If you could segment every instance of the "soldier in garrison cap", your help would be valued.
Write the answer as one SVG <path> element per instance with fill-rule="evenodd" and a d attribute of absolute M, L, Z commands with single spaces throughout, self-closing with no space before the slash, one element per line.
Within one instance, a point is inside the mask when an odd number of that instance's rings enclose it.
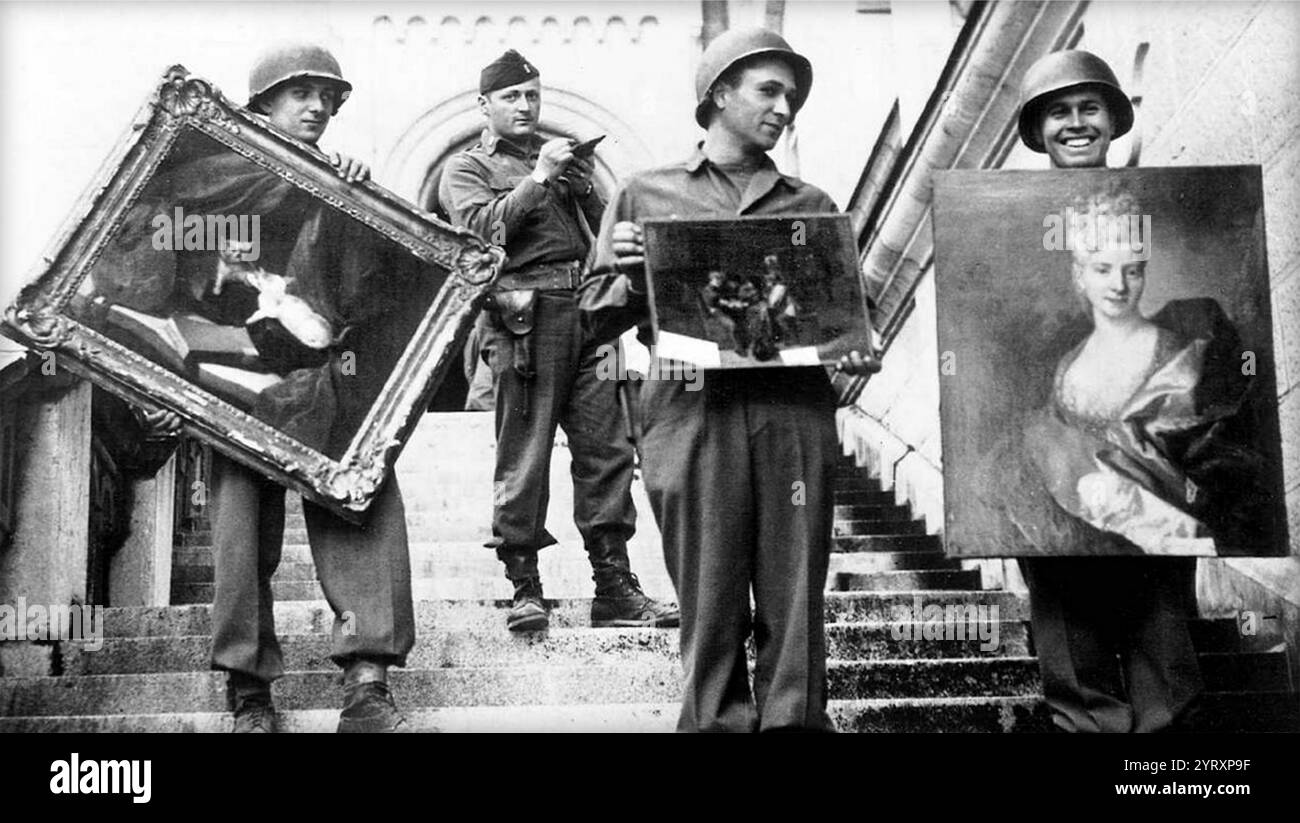
<path fill-rule="evenodd" d="M 677 626 L 677 608 L 646 597 L 630 567 L 626 542 L 634 533 L 635 513 L 630 494 L 634 460 L 615 381 L 599 379 L 599 354 L 584 338 L 575 296 L 590 246 L 591 227 L 599 225 L 606 205 L 592 182 L 593 162 L 573 154 L 573 141 L 564 136 L 545 140 L 538 135 L 542 93 L 537 67 L 512 49 L 481 70 L 479 106 L 487 122 L 477 145 L 449 159 L 439 187 L 440 202 L 452 221 L 505 248 L 509 259 L 477 327 L 482 352 L 494 371 L 497 444 L 492 542 L 516 593 L 506 624 L 513 631 L 545 629 L 549 620 L 538 569 L 538 550 L 557 542 L 545 528 L 550 462 L 557 425 L 565 430 L 573 463 L 574 515 L 593 569 L 595 596 L 591 608 L 592 626 Z"/>
<path fill-rule="evenodd" d="M 1187 721 L 1204 686 L 1187 622 L 1194 616 L 1196 559 L 1178 557 L 1044 557 L 1019 560 L 1030 593 L 1032 630 L 1047 702 L 1056 725 L 1071 732 L 1163 731 Z M 1101 58 L 1080 49 L 1047 54 L 1028 69 L 1022 83 L 1018 126 L 1020 138 L 1029 149 L 1047 155 L 1053 169 L 1104 168 L 1111 141 L 1131 130 L 1135 113 L 1110 67 Z M 1124 687 L 1120 688 L 1115 656 L 1124 664 Z"/>
<path fill-rule="evenodd" d="M 833 507 L 832 474 L 838 451 L 834 418 L 835 400 L 825 368 L 819 367 L 706 371 L 698 391 L 689 390 L 684 381 L 645 381 L 640 393 L 641 451 L 646 486 L 663 538 L 666 561 L 681 603 L 681 649 L 686 680 L 678 731 L 828 731 L 823 592 L 829 561 Z M 746 28 L 721 34 L 704 52 L 696 80 L 696 121 L 707 130 L 704 140 L 687 160 L 633 176 L 615 195 L 600 230 L 592 274 L 583 287 L 582 302 L 598 340 L 637 325 L 644 342 L 650 342 L 641 220 L 657 217 L 703 218 L 831 212 L 837 209 L 826 192 L 778 171 L 768 154 L 807 99 L 812 79 L 811 63 L 773 31 Z M 854 374 L 880 369 L 873 353 L 852 352 L 839 366 Z M 756 653 L 753 694 L 750 688 L 745 642 L 752 632 Z M 792 501 L 792 489 L 804 490 L 800 505 Z"/>

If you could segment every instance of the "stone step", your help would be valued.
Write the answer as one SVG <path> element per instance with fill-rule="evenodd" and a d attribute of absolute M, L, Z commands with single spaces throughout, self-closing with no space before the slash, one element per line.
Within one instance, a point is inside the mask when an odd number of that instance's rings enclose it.
<path fill-rule="evenodd" d="M 936 640 L 926 640 L 926 623 L 917 628 L 918 602 L 912 597 L 829 598 L 827 603 L 829 655 L 834 658 L 916 657 L 978 657 L 984 644 L 974 640 L 946 640 L 949 623 L 969 634 L 972 605 L 978 630 L 986 617 L 997 620 L 998 654 L 1031 655 L 1023 604 L 994 592 L 976 602 L 948 601 L 949 614 L 926 618 Z M 417 602 L 416 615 L 420 654 L 442 655 L 440 664 L 489 664 L 485 658 L 454 658 L 463 645 L 477 645 L 470 655 L 500 654 L 504 665 L 542 645 L 537 654 L 623 654 L 629 651 L 676 654 L 676 639 L 664 646 L 658 629 L 589 629 L 590 601 L 552 601 L 550 637 L 534 634 L 522 642 L 502 629 L 508 602 Z M 189 606 L 152 610 L 105 610 L 103 649 L 88 651 L 70 641 L 60 645 L 60 665 L 63 673 L 118 673 L 136 671 L 182 671 L 189 667 L 205 668 L 210 641 L 211 617 L 207 607 Z M 1201 619 L 1191 621 L 1192 642 L 1201 653 L 1236 653 L 1284 650 L 1279 638 L 1241 637 L 1232 619 Z M 306 637 L 324 644 L 334 619 L 324 604 L 303 608 L 294 603 L 277 607 L 277 628 L 287 652 Z M 48 644 L 23 651 L 21 641 L 0 646 L 0 665 L 12 675 L 43 675 L 50 671 Z M 301 654 L 324 660 L 329 648 L 312 646 Z M 289 668 L 309 668 L 306 663 L 296 663 L 290 654 Z M 922 608 L 933 604 L 929 597 L 922 599 Z M 834 621 L 838 615 L 854 621 Z M 412 666 L 434 666 L 413 661 Z"/>
<path fill-rule="evenodd" d="M 1028 619 L 1028 605 L 1024 596 L 1002 591 L 902 591 L 898 592 L 827 592 L 825 610 L 827 623 L 855 623 L 892 620 L 915 609 L 917 596 L 923 605 L 998 607 L 1000 619 Z M 105 608 L 103 622 L 105 638 L 205 635 L 211 633 L 211 606 L 206 604 L 159 607 Z M 438 630 L 467 630 L 498 629 L 502 624 L 509 599 L 489 599 L 475 600 L 418 600 L 415 604 L 417 635 Z M 324 600 L 276 602 L 274 609 L 277 630 L 281 635 L 329 632 L 333 622 L 333 614 Z M 549 599 L 552 628 L 573 628 L 589 626 L 590 596 L 573 599 Z"/>
<path fill-rule="evenodd" d="M 837 474 L 833 482 L 834 487 L 836 491 L 845 492 L 863 491 L 870 492 L 876 492 L 883 491 L 880 482 L 876 479 L 860 473 L 854 474 Z"/>
<path fill-rule="evenodd" d="M 941 589 L 959 589 L 980 590 L 982 576 L 978 570 L 937 570 L 933 571 L 893 571 L 866 573 L 839 573 L 828 576 L 828 588 L 839 591 L 887 591 Z"/>
<path fill-rule="evenodd" d="M 1039 698 L 1021 696 L 830 701 L 827 711 L 841 733 L 1002 733 L 1047 732 L 1053 729 L 1046 706 Z M 402 708 L 413 732 L 537 732 L 672 732 L 675 728 L 680 705 L 666 702 L 589 705 L 555 705 L 488 707 Z M 0 717 L 0 733 L 228 732 L 232 723 L 230 714 L 223 712 L 163 714 Z M 1300 709 L 1292 693 L 1278 692 L 1260 694 L 1206 693 L 1194 730 L 1201 733 L 1300 732 Z M 290 733 L 330 733 L 337 727 L 338 711 L 330 709 L 280 711 L 280 731 Z"/>
<path fill-rule="evenodd" d="M 912 517 L 910 507 L 897 505 L 891 499 L 873 502 L 850 504 L 834 504 L 834 522 L 838 523 L 856 520 L 874 520 L 911 521 Z"/>
<path fill-rule="evenodd" d="M 535 663 L 633 663 L 655 658 L 677 659 L 678 645 L 677 631 L 650 629 L 592 629 L 586 625 L 585 612 L 558 617 L 550 631 L 517 635 L 504 630 L 505 605 L 491 608 L 486 618 L 466 627 L 429 626 L 428 614 L 422 616 L 418 642 L 407 663 L 413 668 L 444 668 L 454 666 L 508 666 Z M 950 626 L 940 620 L 922 623 L 910 621 L 911 608 L 895 613 L 896 620 L 865 623 L 830 623 L 826 629 L 828 654 L 832 659 L 853 660 L 972 658 L 986 656 L 1029 656 L 1028 625 L 1020 620 L 987 620 L 980 614 L 972 627 L 960 613 Z M 94 644 L 66 640 L 56 644 L 10 642 L 0 647 L 0 666 L 9 677 L 115 674 L 207 670 L 212 638 L 206 635 L 135 637 L 108 637 Z M 334 670 L 328 659 L 330 622 L 322 615 L 306 633 L 288 633 L 280 626 L 281 647 L 290 670 Z M 1251 648 L 1226 646 L 1208 632 L 1210 620 L 1193 623 L 1193 639 L 1200 653 L 1284 652 L 1284 646 Z M 1268 656 L 1242 660 L 1272 660 Z"/>
<path fill-rule="evenodd" d="M 826 623 L 855 623 L 894 620 L 903 615 L 914 613 L 919 602 L 922 609 L 929 606 L 937 606 L 944 609 L 951 607 L 997 607 L 1000 619 L 1028 620 L 1029 604 L 1025 595 L 1004 591 L 964 590 L 900 590 L 896 591 L 828 591 L 825 596 Z"/>
<path fill-rule="evenodd" d="M 393 670 L 392 684 L 403 705 L 414 707 L 674 702 L 680 699 L 680 667 L 670 660 L 646 664 L 577 666 L 548 664 L 501 667 Z M 0 678 L 0 704 L 5 716 L 147 714 L 181 712 L 220 712 L 226 706 L 224 675 L 218 672 L 164 673 Z M 828 661 L 828 684 L 831 700 L 1000 696 L 1037 696 L 1039 688 L 1037 661 L 1028 657 L 985 657 L 972 659 Z M 1239 655 L 1201 655 L 1201 665 L 1208 691 L 1282 691 L 1288 687 L 1284 653 Z M 295 671 L 276 682 L 277 705 L 286 710 L 338 708 L 341 702 L 338 671 Z"/>
<path fill-rule="evenodd" d="M 878 482 L 878 478 L 872 478 L 867 468 L 863 466 L 858 466 L 850 460 L 835 463 L 833 470 L 833 475 L 837 478 L 849 478 L 866 477 Z"/>
<path fill-rule="evenodd" d="M 828 580 L 841 573 L 865 573 L 906 570 L 958 569 L 959 562 L 945 558 L 942 554 L 926 551 L 887 551 L 831 554 Z M 481 577 L 491 580 L 501 576 L 501 565 L 492 553 L 479 547 L 468 553 L 419 552 L 413 547 L 411 571 L 414 580 Z M 591 578 L 591 568 L 586 558 L 562 555 L 541 566 L 543 584 L 556 584 L 568 588 L 578 585 L 586 587 Z M 282 560 L 272 578 L 273 583 L 308 582 L 316 580 L 316 570 L 312 562 Z M 179 563 L 173 566 L 173 582 L 180 585 L 213 583 L 214 579 L 213 565 Z M 655 569 L 634 562 L 633 568 L 646 574 L 665 575 L 661 560 Z M 294 556 L 311 553 L 305 549 L 294 552 Z"/>
<path fill-rule="evenodd" d="M 412 732 L 430 733 L 569 732 L 663 733 L 675 731 L 680 706 L 674 703 L 536 706 L 417 708 L 401 707 Z M 232 716 L 224 712 L 194 712 L 196 713 L 0 718 L 0 732 L 48 733 L 53 732 L 110 733 L 222 733 L 231 731 Z M 333 733 L 337 727 L 340 712 L 331 709 L 278 711 L 279 730 L 283 733 Z"/>
<path fill-rule="evenodd" d="M 198 548 L 209 549 L 212 545 L 212 537 L 211 530 L 204 528 L 184 531 L 174 537 L 174 552 L 178 555 L 184 551 Z"/>
<path fill-rule="evenodd" d="M 892 492 L 882 492 L 878 490 L 840 490 L 836 489 L 833 494 L 835 506 L 853 506 L 892 505 L 894 501 Z M 889 496 L 882 501 L 882 495 Z"/>
<path fill-rule="evenodd" d="M 831 553 L 828 577 L 828 587 L 837 581 L 840 574 L 867 574 L 890 571 L 960 570 L 960 562 L 946 558 L 943 554 L 929 551 L 882 551 L 846 552 Z"/>
<path fill-rule="evenodd" d="M 888 554 L 883 562 L 872 560 L 868 554 L 833 554 L 825 588 L 832 591 L 889 591 L 939 589 L 980 589 L 981 577 L 980 571 L 951 568 L 912 570 L 890 569 L 894 562 Z M 458 599 L 498 599 L 511 597 L 513 590 L 509 582 L 476 564 L 472 570 L 477 573 L 460 576 L 438 575 L 412 578 L 413 598 L 419 600 Z M 547 594 L 559 597 L 580 597 L 590 592 L 594 586 L 584 566 L 556 566 L 561 574 L 548 576 L 546 566 L 542 567 L 543 586 Z M 315 580 L 272 578 L 274 600 L 321 600 L 324 594 Z M 211 603 L 213 595 L 213 583 L 172 581 L 172 602 L 178 604 Z M 645 594 L 658 599 L 672 600 L 676 595 L 666 572 L 637 573 Z M 929 555 L 936 566 L 943 567 L 955 562 L 945 560 L 942 555 Z M 839 571 L 840 563 L 850 570 Z"/>
<path fill-rule="evenodd" d="M 413 599 L 418 600 L 493 600 L 511 598 L 513 591 L 512 585 L 503 577 L 491 578 L 476 576 L 470 577 L 416 579 L 412 581 Z M 318 582 L 310 580 L 282 581 L 272 580 L 272 591 L 275 601 L 322 600 L 324 595 Z M 543 571 L 543 585 L 547 596 L 578 598 L 591 595 L 595 585 L 588 579 L 567 581 L 546 578 Z M 173 604 L 212 603 L 214 585 L 210 583 L 173 584 L 171 593 Z M 676 597 L 667 574 L 638 574 L 643 591 L 655 599 L 672 600 Z"/>
<path fill-rule="evenodd" d="M 567 665 L 635 664 L 678 659 L 678 631 L 658 629 L 634 629 L 553 628 L 547 631 L 516 634 L 504 630 L 502 612 L 496 625 L 479 630 L 435 630 L 422 633 L 407 662 L 414 669 L 556 664 Z M 849 660 L 972 658 L 986 656 L 1028 656 L 1027 630 L 1022 622 L 1013 620 L 961 625 L 960 640 L 954 632 L 926 637 L 924 625 L 909 623 L 831 624 L 826 630 L 828 657 Z M 63 642 L 59 653 L 62 675 L 97 675 L 208 670 L 212 640 L 206 635 L 171 637 L 108 639 L 89 648 L 82 642 Z M 325 632 L 313 634 L 280 635 L 286 669 L 297 671 L 335 670 L 329 656 L 332 642 Z"/>
<path fill-rule="evenodd" d="M 558 628 L 542 632 L 514 633 L 505 630 L 503 610 L 496 625 L 476 632 L 437 630 L 422 633 L 407 660 L 408 669 L 427 670 L 488 667 L 507 668 L 522 666 L 652 665 L 667 660 L 678 660 L 678 632 L 665 629 L 628 629 Z M 212 640 L 209 636 L 105 640 L 102 648 L 92 652 L 71 643 L 64 643 L 63 673 L 67 675 L 97 675 L 169 672 L 201 672 L 209 669 Z M 337 667 L 329 658 L 332 643 L 327 633 L 304 635 L 280 635 L 286 670 L 337 672 Z"/>
<path fill-rule="evenodd" d="M 464 668 L 429 670 L 395 670 L 391 676 L 394 692 L 403 706 L 416 707 L 629 703 L 638 702 L 674 702 L 680 698 L 679 668 L 674 662 L 657 662 L 648 666 L 520 666 L 508 668 Z M 219 712 L 227 710 L 224 674 L 218 671 L 35 678 L 0 678 L 0 705 L 7 716 L 106 714 L 146 714 L 182 712 Z M 274 684 L 276 703 L 283 710 L 341 708 L 342 691 L 337 671 L 291 672 Z"/>
<path fill-rule="evenodd" d="M 409 500 L 406 519 L 409 535 L 417 541 L 433 538 L 438 542 L 484 541 L 491 537 L 491 509 L 490 496 L 476 501 L 445 501 L 448 506 L 437 508 L 419 507 Z M 924 520 L 911 520 L 909 507 L 895 505 L 890 495 L 870 498 L 868 504 L 836 507 L 835 534 L 925 534 Z M 308 543 L 308 536 L 303 515 L 299 512 L 287 512 L 283 540 L 286 545 Z M 576 528 L 557 507 L 552 507 L 553 517 L 548 518 L 548 527 L 563 541 L 580 541 Z M 211 546 L 212 542 L 211 532 L 207 529 L 184 533 L 177 541 L 179 547 Z M 645 507 L 640 507 L 641 514 L 640 525 L 644 529 L 653 517 Z"/>
<path fill-rule="evenodd" d="M 936 535 L 926 535 L 888 535 L 846 536 L 834 537 L 832 548 L 833 552 L 927 552 L 942 555 L 942 540 Z"/>
<path fill-rule="evenodd" d="M 884 622 L 831 624 L 826 626 L 827 658 L 843 660 L 876 660 L 909 658 L 944 659 L 1000 656 L 1029 657 L 1028 627 L 1021 621 L 1014 620 L 978 620 L 974 625 L 956 620 L 950 629 L 945 625 L 928 624 L 904 620 Z"/>
<path fill-rule="evenodd" d="M 499 565 L 494 551 L 485 547 L 482 540 L 434 541 L 413 541 L 408 546 L 413 565 L 427 558 L 458 558 L 468 560 L 481 560 Z M 564 543 L 548 548 L 539 553 L 539 560 L 544 566 L 558 559 L 574 559 L 586 564 L 586 555 L 580 543 Z M 192 547 L 184 549 L 177 549 L 173 555 L 173 565 L 213 565 L 212 547 Z M 281 552 L 281 565 L 288 563 L 312 563 L 313 559 L 309 543 L 303 542 L 285 542 Z M 629 556 L 635 561 L 642 558 L 662 564 L 662 554 L 634 538 L 629 547 Z M 491 573 L 495 576 L 498 570 L 494 568 Z"/>
<path fill-rule="evenodd" d="M 879 535 L 926 535 L 926 525 L 924 520 L 878 520 L 860 519 L 839 521 L 834 522 L 832 534 L 836 537 Z"/>
<path fill-rule="evenodd" d="M 992 732 L 1041 733 L 1055 731 L 1046 703 L 1036 697 L 977 697 L 903 700 L 834 701 L 827 707 L 838 731 L 845 733 L 934 733 L 971 733 Z M 1300 702 L 1294 692 L 1275 691 L 1259 693 L 1211 692 L 1203 694 L 1200 712 L 1187 731 L 1194 733 L 1300 733 Z"/>
<path fill-rule="evenodd" d="M 463 553 L 413 552 L 411 559 L 411 572 L 413 579 L 480 577 L 493 580 L 503 575 L 503 567 L 492 552 L 476 547 L 476 551 Z M 543 584 L 580 582 L 584 587 L 591 581 L 592 569 L 585 555 L 573 556 L 568 553 L 558 553 L 552 558 L 545 555 L 539 566 Z M 295 551 L 292 557 L 307 556 L 305 562 L 282 559 L 272 579 L 281 582 L 316 580 L 316 569 L 305 546 L 301 552 Z M 213 583 L 213 567 L 211 563 L 190 565 L 179 563 L 173 566 L 173 580 L 182 583 Z M 664 576 L 666 572 L 661 558 L 656 562 L 638 562 L 638 558 L 632 558 L 632 569 L 640 576 Z M 924 558 L 924 553 L 916 553 L 917 558 Z M 918 559 L 922 564 L 928 561 Z"/>
<path fill-rule="evenodd" d="M 1038 733 L 1051 731 L 1052 724 L 1047 706 L 1039 696 L 923 698 L 891 700 L 843 700 L 828 704 L 828 712 L 839 733 Z"/>

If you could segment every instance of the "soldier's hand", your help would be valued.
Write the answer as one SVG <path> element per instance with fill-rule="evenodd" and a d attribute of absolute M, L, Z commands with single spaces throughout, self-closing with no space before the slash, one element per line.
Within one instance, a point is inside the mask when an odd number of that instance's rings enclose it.
<path fill-rule="evenodd" d="M 533 175 L 533 179 L 540 184 L 557 180 L 566 170 L 573 158 L 571 142 L 566 138 L 555 138 L 546 142 L 540 149 Z"/>
<path fill-rule="evenodd" d="M 645 256 L 643 234 L 641 227 L 635 223 L 627 221 L 615 223 L 611 233 L 611 243 L 615 258 L 615 269 L 619 272 L 627 275 L 632 281 L 635 288 L 644 291 L 645 285 Z"/>
<path fill-rule="evenodd" d="M 594 190 L 591 180 L 594 169 L 594 160 L 574 156 L 563 173 L 563 177 L 569 184 L 575 196 L 584 197 L 589 196 Z"/>
<path fill-rule="evenodd" d="M 179 433 L 181 429 L 181 418 L 171 411 L 163 410 L 148 411 L 141 409 L 133 409 L 147 437 L 171 436 Z"/>
<path fill-rule="evenodd" d="M 370 169 L 364 162 L 338 152 L 332 152 L 329 156 L 330 163 L 334 166 L 337 173 L 349 183 L 368 180 L 370 176 Z"/>
<path fill-rule="evenodd" d="M 841 371 L 851 375 L 864 376 L 881 371 L 882 365 L 877 352 L 870 352 L 864 357 L 860 351 L 854 350 L 842 357 L 837 366 L 837 371 Z"/>

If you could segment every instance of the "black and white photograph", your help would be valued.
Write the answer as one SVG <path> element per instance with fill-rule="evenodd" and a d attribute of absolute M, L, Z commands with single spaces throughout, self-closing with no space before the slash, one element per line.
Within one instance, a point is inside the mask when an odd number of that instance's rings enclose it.
<path fill-rule="evenodd" d="M 853 350 L 870 346 L 870 328 L 848 216 L 797 215 L 786 218 L 754 218 L 732 221 L 710 220 L 646 221 L 647 276 L 657 351 L 661 357 L 684 360 L 706 368 L 749 368 L 767 366 L 833 364 Z"/>
<path fill-rule="evenodd" d="M 202 790 L 211 734 L 792 732 L 906 735 L 919 748 L 941 733 L 951 762 L 1019 763 L 1018 783 L 1086 794 L 1256 794 L 1287 766 L 1254 736 L 1300 732 L 1300 106 L 1300 4 L 1289 0 L 436 0 L 239 3 L 0 1 L 0 610 L 0 731 L 39 779 L 13 784 L 44 795 L 118 793 L 157 807 Z M 152 753 L 152 789 L 88 779 L 131 759 L 126 739 Z M 535 761 L 509 745 L 457 760 L 497 780 Z M 863 756 L 885 786 L 926 756 Z M 351 785 L 370 784 L 343 742 L 329 759 Z M 988 795 L 977 769 L 931 797 Z M 308 759 L 262 754 L 285 778 Z M 1107 755 L 1091 757 L 1077 735 L 1107 735 Z M 1145 754 L 1124 735 L 1156 733 Z"/>

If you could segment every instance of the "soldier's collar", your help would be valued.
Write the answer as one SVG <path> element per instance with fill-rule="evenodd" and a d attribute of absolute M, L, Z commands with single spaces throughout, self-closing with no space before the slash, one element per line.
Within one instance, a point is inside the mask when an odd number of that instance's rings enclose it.
<path fill-rule="evenodd" d="M 499 149 L 504 152 L 523 157 L 528 157 L 536 153 L 537 145 L 537 139 L 535 135 L 529 137 L 527 145 L 523 145 L 497 135 L 488 128 L 484 128 L 480 138 L 480 144 L 488 155 L 495 154 Z"/>
<path fill-rule="evenodd" d="M 769 155 L 765 154 L 758 168 L 758 173 L 770 173 L 782 180 L 790 187 L 796 189 L 803 185 L 803 181 L 799 178 L 781 173 Z M 697 144 L 691 157 L 686 161 L 685 168 L 688 173 L 695 174 L 707 163 L 717 169 L 718 165 L 709 159 L 703 150 L 703 141 Z"/>

